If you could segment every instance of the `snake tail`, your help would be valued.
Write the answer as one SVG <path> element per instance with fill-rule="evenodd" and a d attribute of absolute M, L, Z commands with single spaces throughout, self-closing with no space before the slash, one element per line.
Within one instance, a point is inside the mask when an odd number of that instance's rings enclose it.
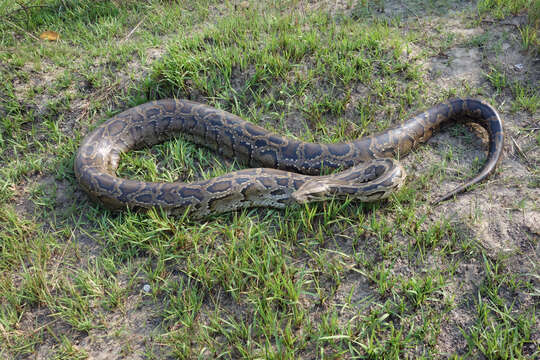
<path fill-rule="evenodd" d="M 378 134 L 359 139 L 354 143 L 358 149 L 368 149 L 367 158 L 384 158 L 391 157 L 398 158 L 407 154 L 420 143 L 424 143 L 443 127 L 458 121 L 473 122 L 484 128 L 488 135 L 488 151 L 485 163 L 477 175 L 463 184 L 433 201 L 432 205 L 448 199 L 455 195 L 468 190 L 471 186 L 484 180 L 493 172 L 501 158 L 504 143 L 503 123 L 497 111 L 490 105 L 483 101 L 475 99 L 454 99 L 446 103 L 440 104 L 418 115 L 398 126 Z"/>

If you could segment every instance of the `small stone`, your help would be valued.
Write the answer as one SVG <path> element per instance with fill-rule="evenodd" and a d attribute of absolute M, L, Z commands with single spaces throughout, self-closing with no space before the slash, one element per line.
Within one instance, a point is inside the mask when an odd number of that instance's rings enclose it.
<path fill-rule="evenodd" d="M 526 228 L 532 233 L 536 235 L 540 235 L 540 212 L 534 211 L 530 212 L 525 213 L 524 218 L 524 223 Z"/>
<path fill-rule="evenodd" d="M 146 293 L 149 293 L 151 289 L 151 286 L 149 284 L 145 284 L 143 287 L 143 291 Z"/>
<path fill-rule="evenodd" d="M 519 64 L 515 64 L 514 66 L 517 71 L 519 71 L 523 70 L 524 65 L 520 63 Z"/>

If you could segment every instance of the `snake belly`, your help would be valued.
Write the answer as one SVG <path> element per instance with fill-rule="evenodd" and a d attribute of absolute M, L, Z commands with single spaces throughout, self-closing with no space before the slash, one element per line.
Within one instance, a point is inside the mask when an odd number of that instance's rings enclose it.
<path fill-rule="evenodd" d="M 266 206 L 281 208 L 294 203 L 320 200 L 338 197 L 348 197 L 364 201 L 386 198 L 404 183 L 405 172 L 395 157 L 404 156 L 419 144 L 427 141 L 442 125 L 466 119 L 482 126 L 488 133 L 488 153 L 486 163 L 475 177 L 437 200 L 445 200 L 479 182 L 493 172 L 502 154 L 504 136 L 501 118 L 489 104 L 476 99 L 456 99 L 436 106 L 389 130 L 349 142 L 323 144 L 305 142 L 278 135 L 227 112 L 188 100 L 164 99 L 143 104 L 129 109 L 104 122 L 85 138 L 78 151 L 74 165 L 75 175 L 82 188 L 94 199 L 111 208 L 161 207 L 173 214 L 188 213 L 196 218 L 246 207 Z M 119 178 L 115 174 L 122 153 L 163 142 L 180 134 L 227 157 L 233 158 L 253 168 L 232 172 L 212 179 L 190 183 L 156 183 Z M 319 176 L 323 168 L 345 170 L 331 175 Z"/>

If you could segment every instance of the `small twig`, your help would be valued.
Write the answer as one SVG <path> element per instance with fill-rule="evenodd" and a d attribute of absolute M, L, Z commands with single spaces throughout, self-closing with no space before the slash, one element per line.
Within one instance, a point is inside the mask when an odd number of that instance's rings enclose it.
<path fill-rule="evenodd" d="M 518 153 L 526 162 L 529 166 L 531 164 L 528 158 L 519 145 L 512 136 L 511 138 L 513 143 Z"/>
<path fill-rule="evenodd" d="M 410 8 L 402 1 L 400 2 L 401 6 L 402 6 L 407 10 L 411 12 L 419 21 L 420 19 L 418 15 L 417 15 L 415 11 L 414 11 Z"/>
<path fill-rule="evenodd" d="M 40 41 L 40 39 L 28 32 L 19 26 L 12 22 L 6 19 L 5 18 L 5 22 L 16 28 L 20 30 L 30 37 L 38 41 Z"/>
<path fill-rule="evenodd" d="M 145 19 L 147 17 L 143 17 L 135 26 L 121 41 L 122 42 L 126 41 L 137 29 Z"/>
<path fill-rule="evenodd" d="M 517 28 L 519 28 L 519 25 L 512 23 L 504 21 L 496 21 L 489 19 L 482 19 L 481 22 L 484 23 L 502 25 L 513 26 Z"/>
<path fill-rule="evenodd" d="M 28 27 L 30 20 L 30 16 L 27 9 L 26 5 L 24 4 L 19 1 L 17 1 L 17 4 L 24 10 L 26 17 L 26 21 L 27 27 Z"/>
<path fill-rule="evenodd" d="M 53 320 L 52 320 L 45 324 L 31 331 L 30 335 L 32 335 L 38 332 L 44 328 L 49 326 L 59 321 L 61 319 L 57 318 Z"/>

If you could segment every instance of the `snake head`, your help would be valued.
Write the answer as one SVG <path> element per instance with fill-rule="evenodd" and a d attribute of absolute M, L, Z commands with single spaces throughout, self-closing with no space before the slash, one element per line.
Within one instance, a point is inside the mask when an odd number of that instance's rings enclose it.
<path fill-rule="evenodd" d="M 302 204 L 316 201 L 320 201 L 329 200 L 333 198 L 331 188 L 332 190 L 332 185 L 324 181 L 318 180 L 311 180 L 303 184 L 298 190 L 294 191 L 291 195 L 292 197 L 297 203 Z"/>
<path fill-rule="evenodd" d="M 296 202 L 301 204 L 311 202 L 335 199 L 343 199 L 347 198 L 367 202 L 386 198 L 399 189 L 403 185 L 405 178 L 405 171 L 398 161 L 391 159 L 379 159 L 367 164 L 358 165 L 343 172 L 328 176 L 324 176 L 314 177 L 303 184 L 295 191 L 291 195 Z"/>

